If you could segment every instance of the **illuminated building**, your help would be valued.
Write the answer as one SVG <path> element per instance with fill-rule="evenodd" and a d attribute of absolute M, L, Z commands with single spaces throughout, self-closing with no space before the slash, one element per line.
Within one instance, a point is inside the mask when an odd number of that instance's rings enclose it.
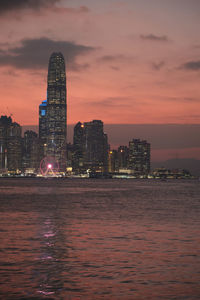
<path fill-rule="evenodd" d="M 128 165 L 128 169 L 132 170 L 132 172 L 136 175 L 148 175 L 150 171 L 150 144 L 143 140 L 137 139 L 133 139 L 133 140 L 129 142 L 129 152 Z"/>
<path fill-rule="evenodd" d="M 103 128 L 103 122 L 100 120 L 92 120 L 94 121 L 84 123 L 84 163 L 87 168 L 88 169 L 92 171 L 99 172 L 107 172 L 108 170 L 108 148 L 107 135 L 104 133 Z"/>
<path fill-rule="evenodd" d="M 0 165 L 1 173 L 9 172 L 14 173 L 19 172 L 21 169 L 21 126 L 17 123 L 12 121 L 11 117 L 3 116 L 1 116 L 0 121 Z"/>
<path fill-rule="evenodd" d="M 72 173 L 72 169 L 74 164 L 74 160 L 75 146 L 73 144 L 69 143 L 67 143 L 67 155 L 66 166 L 66 170 L 68 174 L 71 173 Z M 75 172 L 75 169 L 74 170 Z"/>
<path fill-rule="evenodd" d="M 117 154 L 118 160 L 118 166 L 120 172 L 120 169 L 127 169 L 128 165 L 129 149 L 127 146 L 119 146 L 118 149 L 118 156 Z"/>
<path fill-rule="evenodd" d="M 99 120 L 94 120 L 90 122 L 86 122 L 83 124 L 79 122 L 76 125 L 74 129 L 74 148 L 75 150 L 74 155 L 74 159 L 73 170 L 76 172 L 83 172 L 89 170 L 92 172 L 108 172 L 108 147 L 107 136 L 103 130 L 103 122 Z"/>
<path fill-rule="evenodd" d="M 45 155 L 46 157 L 47 145 L 47 100 L 44 100 L 39 106 L 39 131 L 40 149 L 40 161 Z"/>
<path fill-rule="evenodd" d="M 24 134 L 23 143 L 23 152 L 22 163 L 23 171 L 26 173 L 36 173 L 39 168 L 39 142 L 37 133 L 31 130 L 27 130 Z"/>
<path fill-rule="evenodd" d="M 112 150 L 108 152 L 108 170 L 110 173 L 114 173 L 114 172 L 118 171 L 119 167 L 118 166 L 118 154 L 117 150 Z"/>
<path fill-rule="evenodd" d="M 126 170 L 128 166 L 129 148 L 127 146 L 119 146 L 117 150 L 113 150 L 109 151 L 108 159 L 109 171 L 110 172 L 112 173 L 117 172 L 121 172 L 122 169 L 124 172 L 125 168 Z"/>
<path fill-rule="evenodd" d="M 65 63 L 63 55 L 60 53 L 53 53 L 50 58 L 49 63 L 48 71 L 47 90 L 47 94 L 46 119 L 46 128 L 47 132 L 46 139 L 46 155 L 54 158 L 59 163 L 60 171 L 65 171 L 66 167 L 66 108 L 67 110 L 66 101 L 66 84 Z M 43 111 L 45 114 L 45 108 L 44 111 L 41 107 L 41 116 Z"/>
<path fill-rule="evenodd" d="M 9 128 L 12 123 L 12 121 L 11 117 L 3 116 L 1 116 L 0 121 L 0 169 L 1 173 L 6 172 L 6 171 L 8 167 L 8 161 L 7 163 L 8 155 L 8 137 L 9 131 L 8 133 Z"/>
<path fill-rule="evenodd" d="M 85 140 L 84 131 L 84 125 L 80 122 L 79 122 L 75 125 L 74 130 L 73 142 L 74 148 L 73 161 L 72 165 L 73 167 L 73 171 L 76 173 L 80 173 L 84 172 L 84 163 L 83 159 L 84 149 L 84 138 Z"/>
<path fill-rule="evenodd" d="M 19 172 L 21 169 L 21 159 L 22 155 L 21 150 L 21 127 L 18 123 L 14 122 L 9 126 L 8 135 L 8 171 Z"/>
<path fill-rule="evenodd" d="M 155 168 L 152 173 L 152 177 L 158 179 L 182 179 L 186 178 L 187 179 L 192 178 L 192 176 L 188 170 L 182 169 L 172 169 L 174 170 L 163 168 Z"/>

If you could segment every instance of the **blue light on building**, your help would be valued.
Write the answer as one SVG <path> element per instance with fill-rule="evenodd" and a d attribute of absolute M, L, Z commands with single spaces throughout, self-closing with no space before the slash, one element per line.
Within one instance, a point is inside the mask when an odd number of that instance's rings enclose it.
<path fill-rule="evenodd" d="M 45 100 L 39 105 L 42 106 L 47 106 L 47 100 Z"/>
<path fill-rule="evenodd" d="M 41 110 L 41 116 L 45 116 L 46 114 L 46 110 Z"/>

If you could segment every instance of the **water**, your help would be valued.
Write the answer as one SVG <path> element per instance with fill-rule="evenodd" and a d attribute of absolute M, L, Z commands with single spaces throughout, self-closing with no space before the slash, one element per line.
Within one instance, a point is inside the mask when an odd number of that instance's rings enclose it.
<path fill-rule="evenodd" d="M 175 180 L 164 182 L 157 180 L 134 180 L 56 179 L 5 179 L 1 178 L 0 184 L 0 299 L 149 299 L 190 299 L 200 299 L 200 237 L 199 233 L 200 217 L 200 182 L 194 180 L 188 181 Z"/>

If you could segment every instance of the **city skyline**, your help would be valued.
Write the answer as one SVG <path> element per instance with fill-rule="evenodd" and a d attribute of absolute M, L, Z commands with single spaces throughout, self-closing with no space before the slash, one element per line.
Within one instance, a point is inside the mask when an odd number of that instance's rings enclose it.
<path fill-rule="evenodd" d="M 73 144 L 67 142 L 67 120 L 66 116 L 67 108 L 67 94 L 66 81 L 65 60 L 61 52 L 53 52 L 49 59 L 47 82 L 47 100 L 44 100 L 39 106 L 39 136 L 34 130 L 26 130 L 22 137 L 22 128 L 18 123 L 14 122 L 10 116 L 3 115 L 0 119 L 0 176 L 40 176 L 48 176 L 52 177 L 63 176 L 71 176 L 99 178 L 113 178 L 112 176 L 117 176 L 137 178 L 148 178 L 151 174 L 151 164 L 150 143 L 144 140 L 137 139 L 133 139 L 129 143 L 129 147 L 125 146 L 121 146 L 116 150 L 112 149 L 112 146 L 108 144 L 108 137 L 104 130 L 104 123 L 100 120 L 94 120 L 82 123 L 78 122 L 74 127 Z M 181 176 L 185 176 L 185 173 L 181 171 Z"/>
<path fill-rule="evenodd" d="M 46 98 L 46 71 L 50 54 L 55 51 L 61 52 L 65 55 L 68 81 L 68 124 L 75 124 L 79 121 L 86 122 L 94 119 L 101 120 L 106 124 L 178 124 L 182 124 L 184 132 L 184 124 L 200 124 L 199 110 L 200 106 L 199 71 L 200 44 L 198 30 L 200 6 L 199 2 L 195 0 L 189 1 L 184 0 L 166 1 L 162 0 L 108 1 L 58 1 L 19 1 L 14 1 L 0 3 L 0 10 L 2 30 L 0 48 L 0 73 L 2 102 L 1 109 L 1 115 L 11 115 L 14 120 L 22 125 L 38 125 L 38 105 Z M 189 135 L 185 135 L 188 142 L 184 147 L 175 148 L 175 143 L 162 149 L 151 147 L 155 157 L 174 158 L 176 157 L 200 159 L 200 145 L 190 143 Z M 191 127 L 190 135 L 195 139 L 196 131 Z M 138 138 L 138 132 L 133 132 L 132 137 Z M 160 128 L 160 139 L 163 131 Z M 167 135 L 172 134 L 169 128 Z M 181 137 L 177 132 L 176 139 Z M 154 143 L 158 143 L 159 136 Z"/>

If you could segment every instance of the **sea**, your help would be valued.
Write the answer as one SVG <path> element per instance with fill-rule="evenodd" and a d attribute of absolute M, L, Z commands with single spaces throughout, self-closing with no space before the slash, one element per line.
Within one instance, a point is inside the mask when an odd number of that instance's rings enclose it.
<path fill-rule="evenodd" d="M 131 299 L 185 300 L 200 299 L 200 180 L 168 180 L 164 181 L 151 179 L 112 179 L 30 178 L 0 178 L 0 299 L 68 299 L 72 300 L 83 299 L 121 299 Z"/>

